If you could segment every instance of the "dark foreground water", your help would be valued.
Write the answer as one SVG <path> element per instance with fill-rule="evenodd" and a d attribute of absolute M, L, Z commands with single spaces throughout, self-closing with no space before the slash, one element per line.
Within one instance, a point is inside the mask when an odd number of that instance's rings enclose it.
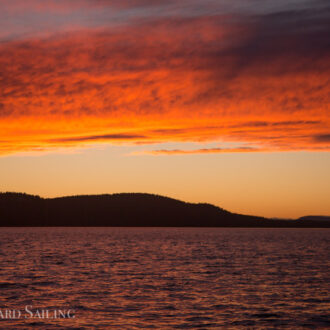
<path fill-rule="evenodd" d="M 96 328 L 104 329 L 187 328 L 284 328 L 297 329 L 306 327 L 313 329 L 329 327 L 329 229 L 254 229 L 196 228 L 192 229 L 176 228 L 1 228 L 0 233 L 0 329 L 39 327 L 46 329 L 71 328 L 87 329 Z"/>

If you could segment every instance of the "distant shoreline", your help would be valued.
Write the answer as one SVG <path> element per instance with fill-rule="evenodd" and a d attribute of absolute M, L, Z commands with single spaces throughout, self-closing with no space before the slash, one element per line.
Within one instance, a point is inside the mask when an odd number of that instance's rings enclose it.
<path fill-rule="evenodd" d="M 219 226 L 215 227 L 201 226 L 188 226 L 184 227 L 180 226 L 177 227 L 173 226 L 91 226 L 54 226 L 56 225 L 50 226 L 13 226 L 4 226 L 0 225 L 0 231 L 2 227 L 3 228 L 165 228 L 163 229 L 170 228 L 178 228 L 187 229 L 192 228 L 190 229 L 197 228 L 210 228 L 208 229 L 215 228 L 213 229 L 220 228 L 229 228 L 236 229 L 234 228 L 251 229 L 329 229 L 330 226 L 322 226 L 324 227 L 318 226 L 279 226 L 275 227 L 261 226 Z"/>
<path fill-rule="evenodd" d="M 214 205 L 203 203 L 188 203 L 178 200 L 162 196 L 142 193 L 126 193 L 107 195 L 87 195 L 52 198 L 43 198 L 22 193 L 0 193 L 0 227 L 146 227 L 205 228 L 217 228 L 221 227 L 228 228 L 330 228 L 330 217 L 320 216 L 307 216 L 294 220 L 272 219 L 261 217 L 232 213 Z"/>

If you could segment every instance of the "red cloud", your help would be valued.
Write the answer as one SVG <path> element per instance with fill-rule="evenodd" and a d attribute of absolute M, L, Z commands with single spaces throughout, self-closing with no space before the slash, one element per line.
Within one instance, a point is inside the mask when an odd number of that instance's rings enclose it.
<path fill-rule="evenodd" d="M 328 137 L 330 131 L 329 102 L 330 49 L 324 39 L 328 30 L 327 25 L 318 19 L 319 29 L 307 28 L 303 31 L 293 26 L 289 31 L 278 30 L 278 22 L 272 17 L 249 20 L 239 20 L 224 16 L 159 19 L 103 30 L 82 30 L 76 33 L 57 35 L 44 39 L 3 42 L 0 46 L 0 153 L 83 145 L 98 142 L 116 143 L 121 142 L 138 143 L 188 141 L 223 141 L 246 142 L 258 145 L 260 150 L 329 150 Z M 223 152 L 223 149 L 214 149 L 201 152 Z M 314 42 L 310 48 L 309 40 Z"/>

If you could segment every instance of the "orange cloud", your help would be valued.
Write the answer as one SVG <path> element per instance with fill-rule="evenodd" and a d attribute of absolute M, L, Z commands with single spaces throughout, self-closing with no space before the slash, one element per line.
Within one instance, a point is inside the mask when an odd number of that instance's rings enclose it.
<path fill-rule="evenodd" d="M 279 16 L 268 15 L 250 18 L 225 16 L 212 16 L 161 18 L 139 21 L 123 26 L 99 29 L 82 29 L 77 32 L 58 34 L 40 39 L 13 40 L 0 43 L 0 154 L 34 150 L 48 150 L 52 148 L 78 147 L 95 143 L 140 143 L 199 141 L 224 141 L 256 144 L 258 149 L 200 149 L 195 152 L 232 152 L 264 150 L 330 150 L 329 135 L 330 130 L 329 101 L 330 49 L 326 41 L 330 32 L 325 17 L 304 13 L 306 17 L 292 13 L 283 13 Z M 169 151 L 160 150 L 152 153 L 192 153 L 179 150 Z M 299 29 L 305 22 L 305 30 Z"/>

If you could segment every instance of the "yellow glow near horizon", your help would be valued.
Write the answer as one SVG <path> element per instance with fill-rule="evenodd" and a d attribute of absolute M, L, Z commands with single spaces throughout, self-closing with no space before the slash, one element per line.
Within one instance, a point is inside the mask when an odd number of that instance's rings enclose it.
<path fill-rule="evenodd" d="M 310 214 L 330 215 L 329 197 L 330 193 L 330 154 L 305 152 L 287 153 L 253 153 L 155 156 L 144 155 L 138 156 L 129 155 L 136 147 L 109 147 L 104 149 L 93 149 L 74 154 L 55 154 L 27 156 L 0 157 L 0 179 L 2 191 L 18 191 L 49 197 L 80 194 L 92 194 L 126 192 L 143 192 L 159 194 L 191 202 L 208 202 L 234 212 L 272 217 L 297 217 Z"/>

